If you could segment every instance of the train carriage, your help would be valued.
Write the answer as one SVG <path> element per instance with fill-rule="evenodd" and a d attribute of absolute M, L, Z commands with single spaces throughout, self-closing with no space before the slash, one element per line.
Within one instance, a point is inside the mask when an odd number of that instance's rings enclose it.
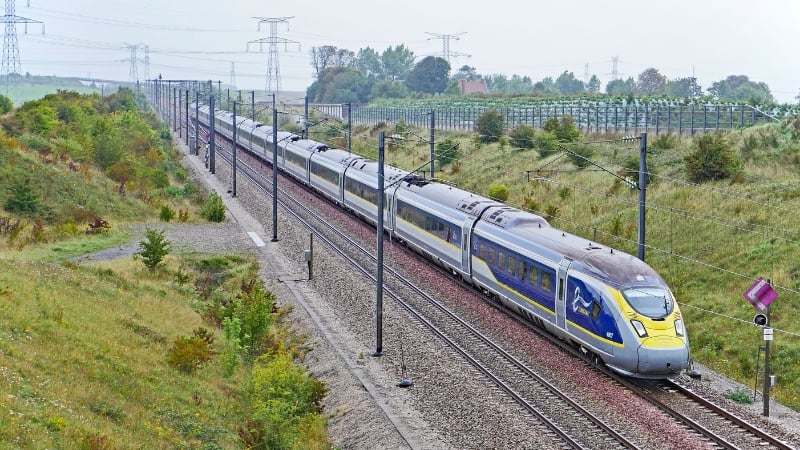
<path fill-rule="evenodd" d="M 427 181 L 419 177 L 404 179 L 396 194 L 395 236 L 417 251 L 430 255 L 436 260 L 455 274 L 459 274 L 466 280 L 469 275 L 468 260 L 462 256 L 468 251 L 471 225 L 477 216 L 457 208 L 460 204 L 469 203 L 481 198 L 477 196 L 464 200 L 466 192 L 445 184 Z"/>
<path fill-rule="evenodd" d="M 342 150 L 337 149 L 333 149 L 314 141 L 307 141 L 310 146 L 314 146 L 314 152 L 311 156 L 309 166 L 309 182 L 312 187 L 335 203 L 341 205 L 344 201 L 343 195 L 344 189 L 344 172 L 350 166 L 365 160 L 364 158 Z"/>
<path fill-rule="evenodd" d="M 378 162 L 364 159 L 349 166 L 344 174 L 344 185 L 343 193 L 344 207 L 354 212 L 372 224 L 377 225 L 378 182 Z M 394 228 L 394 193 L 399 186 L 398 180 L 407 176 L 408 172 L 389 166 L 385 166 L 384 177 L 385 196 L 384 205 L 384 229 L 390 231 Z"/>

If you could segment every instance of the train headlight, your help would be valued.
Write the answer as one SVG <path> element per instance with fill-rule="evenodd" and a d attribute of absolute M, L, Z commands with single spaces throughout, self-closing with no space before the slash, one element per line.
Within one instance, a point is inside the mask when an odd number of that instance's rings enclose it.
<path fill-rule="evenodd" d="M 676 335 L 679 337 L 683 337 L 685 334 L 685 330 L 683 322 L 681 319 L 675 321 L 675 327 Z"/>
<path fill-rule="evenodd" d="M 639 337 L 643 338 L 648 336 L 647 332 L 643 324 L 639 321 L 635 320 L 631 320 L 632 325 L 636 331 Z"/>

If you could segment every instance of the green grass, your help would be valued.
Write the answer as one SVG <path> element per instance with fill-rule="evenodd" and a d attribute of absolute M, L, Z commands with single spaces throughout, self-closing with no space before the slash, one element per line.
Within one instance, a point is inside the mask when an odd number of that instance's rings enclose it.
<path fill-rule="evenodd" d="M 172 341 L 202 325 L 200 316 L 188 306 L 192 299 L 186 292 L 134 268 L 112 268 L 64 266 L 32 261 L 2 259 L 0 263 L 0 367 L 0 395 L 10 413 L 0 424 L 0 448 L 75 448 L 96 441 L 106 442 L 109 448 L 195 447 L 204 443 L 229 448 L 236 443 L 237 418 L 243 406 L 237 398 L 239 389 L 236 377 L 224 383 L 218 368 L 212 365 L 190 377 L 181 376 L 167 364 L 164 355 Z"/>
<path fill-rule="evenodd" d="M 61 261 L 96 252 L 101 250 L 115 247 L 129 242 L 131 237 L 129 233 L 116 229 L 108 232 L 92 235 L 82 235 L 66 240 L 36 246 L 23 252 L 9 252 L 5 254 L 0 253 L 0 258 L 5 257 L 12 257 L 27 260 L 47 262 Z"/>

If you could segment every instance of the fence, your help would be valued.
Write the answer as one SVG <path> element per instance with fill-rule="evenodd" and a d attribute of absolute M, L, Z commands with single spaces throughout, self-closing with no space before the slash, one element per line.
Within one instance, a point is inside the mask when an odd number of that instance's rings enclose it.
<path fill-rule="evenodd" d="M 435 129 L 473 131 L 475 120 L 488 109 L 495 109 L 504 117 L 507 130 L 523 124 L 539 128 L 549 119 L 570 116 L 575 120 L 575 124 L 584 132 L 634 134 L 642 132 L 689 134 L 702 133 L 722 129 L 737 129 L 773 121 L 777 119 L 751 106 L 745 105 L 694 105 L 613 106 L 609 105 L 554 105 L 518 106 L 514 107 L 463 106 L 427 108 L 419 107 L 352 107 L 352 120 L 354 124 L 372 125 L 380 122 L 395 123 L 403 121 L 410 125 L 426 128 L 430 127 L 430 112 L 435 111 Z M 347 117 L 348 106 L 344 104 L 314 104 L 314 109 L 343 120 Z"/>

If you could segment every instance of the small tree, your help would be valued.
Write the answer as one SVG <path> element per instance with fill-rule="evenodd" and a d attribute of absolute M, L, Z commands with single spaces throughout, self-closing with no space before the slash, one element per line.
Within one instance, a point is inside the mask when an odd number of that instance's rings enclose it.
<path fill-rule="evenodd" d="M 207 220 L 211 222 L 220 222 L 224 221 L 225 215 L 225 207 L 221 197 L 217 193 L 212 192 L 208 200 L 202 209 L 201 214 Z"/>
<path fill-rule="evenodd" d="M 499 112 L 494 109 L 489 109 L 483 113 L 476 119 L 474 127 L 476 132 L 479 134 L 479 138 L 482 143 L 489 143 L 498 141 L 503 134 L 504 130 L 504 118 Z"/>
<path fill-rule="evenodd" d="M 524 149 L 531 149 L 535 147 L 535 130 L 533 127 L 523 124 L 514 128 L 510 134 L 511 143 L 514 147 Z"/>
<path fill-rule="evenodd" d="M 694 152 L 688 155 L 684 159 L 688 175 L 691 181 L 700 182 L 730 178 L 742 172 L 743 168 L 743 163 L 741 159 L 736 153 L 730 143 L 720 131 L 699 137 L 696 141 L 696 148 Z"/>
<path fill-rule="evenodd" d="M 11 192 L 11 196 L 6 201 L 4 205 L 4 209 L 9 212 L 26 215 L 34 215 L 39 209 L 41 204 L 41 200 L 37 194 L 33 189 L 30 179 L 27 179 L 23 182 L 18 182 L 13 184 L 8 188 Z"/>
<path fill-rule="evenodd" d="M 158 231 L 146 228 L 145 240 L 140 241 L 140 250 L 136 255 L 142 258 L 144 264 L 152 273 L 163 264 L 163 259 L 169 252 L 172 244 L 164 238 L 165 230 Z"/>
<path fill-rule="evenodd" d="M 440 167 L 449 164 L 460 157 L 461 155 L 458 149 L 458 143 L 450 139 L 446 139 L 435 144 L 436 155 L 436 159 Z"/>

